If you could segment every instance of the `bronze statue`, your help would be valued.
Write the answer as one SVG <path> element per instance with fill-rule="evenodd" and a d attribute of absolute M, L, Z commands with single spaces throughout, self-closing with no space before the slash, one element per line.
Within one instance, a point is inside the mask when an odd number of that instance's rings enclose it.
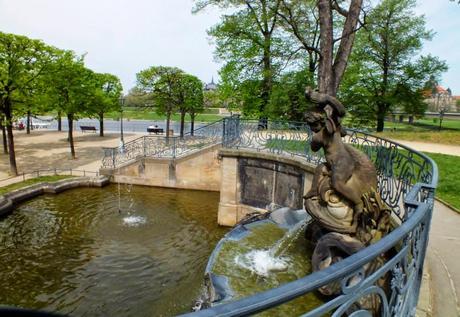
<path fill-rule="evenodd" d="M 363 153 L 349 144 L 344 143 L 342 138 L 347 133 L 340 124 L 346 113 L 345 108 L 341 102 L 334 97 L 313 90 L 307 86 L 305 96 L 315 105 L 306 115 L 307 122 L 313 133 L 311 144 L 311 150 L 316 151 L 323 149 L 326 162 L 317 166 L 310 191 L 304 196 L 306 210 L 314 220 L 306 233 L 314 236 L 312 241 L 316 244 L 312 259 L 313 270 L 320 270 L 358 251 L 388 233 L 390 225 L 390 210 L 381 199 L 377 189 L 377 175 L 375 167 L 369 158 Z M 319 290 L 326 295 L 338 294 L 341 288 L 336 285 L 327 285 Z"/>

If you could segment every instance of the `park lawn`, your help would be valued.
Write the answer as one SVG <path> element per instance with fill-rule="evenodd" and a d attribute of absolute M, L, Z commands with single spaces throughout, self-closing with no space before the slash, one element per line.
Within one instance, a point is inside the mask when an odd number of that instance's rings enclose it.
<path fill-rule="evenodd" d="M 423 130 L 425 131 L 401 131 L 398 130 L 394 131 L 386 131 L 378 133 L 374 132 L 374 135 L 390 139 L 412 141 L 441 144 L 454 145 L 460 146 L 460 131 L 453 130 L 431 131 Z"/>
<path fill-rule="evenodd" d="M 460 185 L 460 157 L 450 155 L 434 153 L 424 153 L 429 156 L 435 161 L 438 166 L 439 172 L 439 180 L 438 185 L 436 191 L 436 197 L 437 197 L 453 206 L 459 211 L 460 209 L 460 197 L 459 193 Z"/>
<path fill-rule="evenodd" d="M 42 182 L 52 182 L 68 178 L 74 177 L 75 176 L 65 175 L 54 175 L 52 176 L 44 176 L 38 177 L 9 185 L 8 186 L 0 187 L 0 195 L 2 195 L 11 191 Z"/>
<path fill-rule="evenodd" d="M 124 110 L 123 113 L 123 119 L 142 120 L 155 121 L 166 120 L 166 116 L 157 114 L 155 111 L 145 110 L 147 111 L 137 110 Z M 202 113 L 196 115 L 195 122 L 212 122 L 217 121 L 223 118 L 224 116 L 216 114 Z M 106 114 L 106 118 L 119 119 L 120 117 L 120 112 L 112 112 Z M 171 121 L 180 121 L 180 114 L 176 113 L 171 116 Z M 190 117 L 188 113 L 185 117 L 185 121 L 190 121 Z"/>

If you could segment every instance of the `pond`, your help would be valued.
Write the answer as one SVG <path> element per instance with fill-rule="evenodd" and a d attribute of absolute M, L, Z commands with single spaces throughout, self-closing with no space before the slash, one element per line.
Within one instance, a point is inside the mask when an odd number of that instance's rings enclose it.
<path fill-rule="evenodd" d="M 0 273 L 0 304 L 51 311 L 77 316 L 168 316 L 188 312 L 203 290 L 203 273 L 209 256 L 218 241 L 229 230 L 217 226 L 217 213 L 219 193 L 121 185 L 111 185 L 102 189 L 81 188 L 54 195 L 42 196 L 21 205 L 10 215 L 0 221 L 0 262 L 2 266 Z"/>

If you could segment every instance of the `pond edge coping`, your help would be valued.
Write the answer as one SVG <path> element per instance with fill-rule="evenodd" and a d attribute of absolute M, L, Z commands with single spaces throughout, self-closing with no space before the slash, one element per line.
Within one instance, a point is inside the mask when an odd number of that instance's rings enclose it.
<path fill-rule="evenodd" d="M 18 189 L 9 192 L 0 196 L 0 217 L 6 216 L 13 211 L 17 204 L 31 199 L 44 194 L 57 194 L 70 189 L 82 187 L 95 187 L 102 188 L 110 183 L 110 178 L 106 176 L 100 176 L 96 177 L 77 177 L 69 178 L 53 182 L 41 182 Z"/>

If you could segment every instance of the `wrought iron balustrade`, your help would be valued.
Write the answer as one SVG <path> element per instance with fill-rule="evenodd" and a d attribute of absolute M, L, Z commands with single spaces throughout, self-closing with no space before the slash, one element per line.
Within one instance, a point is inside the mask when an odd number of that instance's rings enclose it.
<path fill-rule="evenodd" d="M 386 236 L 377 242 L 333 265 L 323 270 L 315 272 L 305 277 L 285 284 L 279 287 L 196 312 L 184 315 L 192 317 L 217 316 L 245 316 L 264 311 L 292 300 L 333 282 L 338 282 L 341 290 L 340 295 L 328 299 L 324 304 L 302 315 L 306 317 L 327 315 L 336 316 L 372 316 L 374 312 L 362 307 L 350 312 L 360 300 L 371 297 L 378 301 L 379 307 L 378 315 L 386 317 L 393 316 L 414 316 L 419 293 L 433 207 L 435 190 L 438 180 L 437 165 L 427 156 L 395 142 L 350 129 L 344 141 L 364 151 L 373 161 L 378 171 L 378 186 L 382 197 L 391 209 L 398 226 Z M 310 152 L 311 133 L 307 126 L 300 124 L 269 122 L 262 127 L 257 120 L 225 119 L 222 144 L 225 148 L 245 149 L 257 151 L 265 151 L 282 155 L 298 156 L 315 165 L 323 160 L 322 155 Z M 387 259 L 368 277 L 364 273 L 369 266 L 374 264 L 384 253 Z M 385 277 L 389 285 L 382 285 L 381 281 Z"/>
<path fill-rule="evenodd" d="M 189 132 L 182 137 L 176 136 L 165 137 L 167 136 L 146 135 L 125 143 L 123 147 L 104 148 L 104 156 L 102 160 L 102 168 L 116 168 L 122 165 L 144 157 L 170 159 L 174 159 L 209 146 L 222 143 L 223 127 L 222 119 L 194 130 L 193 134 Z"/>

